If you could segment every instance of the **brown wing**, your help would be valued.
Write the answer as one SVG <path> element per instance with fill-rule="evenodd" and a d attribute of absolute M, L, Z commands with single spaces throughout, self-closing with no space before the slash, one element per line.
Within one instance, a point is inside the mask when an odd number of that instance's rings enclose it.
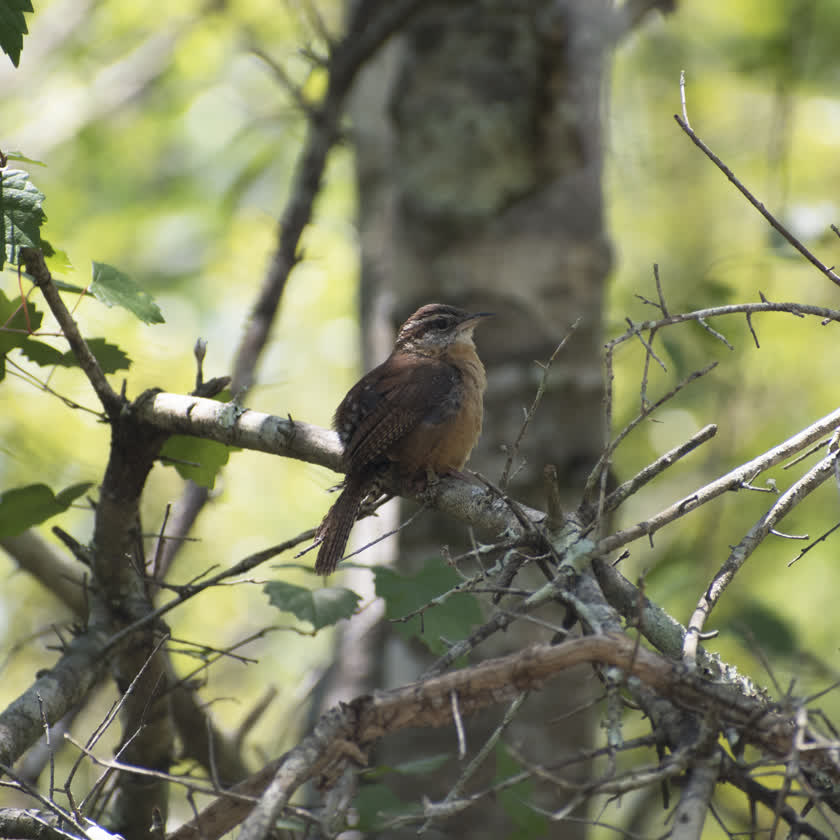
<path fill-rule="evenodd" d="M 422 422 L 436 424 L 444 421 L 457 412 L 458 405 L 451 396 L 460 373 L 450 364 L 427 357 L 400 355 L 391 357 L 360 380 L 349 392 L 336 411 L 334 425 L 345 446 L 344 459 L 348 468 L 360 468 L 387 457 L 390 448 Z"/>

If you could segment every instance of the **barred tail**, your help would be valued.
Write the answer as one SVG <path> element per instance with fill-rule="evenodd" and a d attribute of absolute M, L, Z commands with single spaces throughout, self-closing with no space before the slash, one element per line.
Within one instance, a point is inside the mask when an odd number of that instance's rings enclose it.
<path fill-rule="evenodd" d="M 362 504 L 370 489 L 367 482 L 348 478 L 346 486 L 323 520 L 318 533 L 323 537 L 316 560 L 315 569 L 316 573 L 322 575 L 331 574 L 342 559 L 349 536 Z"/>

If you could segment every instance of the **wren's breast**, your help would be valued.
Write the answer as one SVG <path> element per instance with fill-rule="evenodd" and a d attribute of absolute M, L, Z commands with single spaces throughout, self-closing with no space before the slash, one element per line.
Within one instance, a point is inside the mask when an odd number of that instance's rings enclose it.
<path fill-rule="evenodd" d="M 442 404 L 430 407 L 427 417 L 398 443 L 389 454 L 390 459 L 398 463 L 400 471 L 406 475 L 422 471 L 431 470 L 440 475 L 463 468 L 481 433 L 483 416 L 483 396 L 486 385 L 486 378 L 483 366 L 474 351 L 455 354 L 448 359 L 458 371 L 460 383 Z"/>

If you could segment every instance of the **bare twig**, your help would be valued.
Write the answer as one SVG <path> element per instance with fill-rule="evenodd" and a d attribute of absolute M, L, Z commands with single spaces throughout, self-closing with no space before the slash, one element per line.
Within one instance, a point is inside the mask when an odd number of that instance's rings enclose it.
<path fill-rule="evenodd" d="M 81 367 L 98 397 L 109 418 L 113 419 L 119 411 L 123 401 L 109 384 L 97 361 L 80 332 L 78 326 L 60 296 L 40 250 L 32 248 L 20 248 L 20 255 L 28 273 L 34 282 L 40 289 Z"/>
<path fill-rule="evenodd" d="M 757 475 L 784 460 L 834 430 L 840 423 L 840 410 L 836 410 L 822 418 L 793 437 L 701 488 L 652 517 L 603 539 L 598 543 L 597 554 L 604 555 L 645 535 L 651 535 L 662 527 L 728 491 L 740 489 L 744 481 L 752 480 Z"/>
<path fill-rule="evenodd" d="M 545 364 L 539 364 L 543 372 L 533 401 L 526 414 L 515 441 L 508 449 L 508 453 L 499 483 L 503 489 L 507 486 L 513 461 L 517 454 L 522 440 L 533 418 L 545 392 L 551 367 L 559 353 L 570 339 L 582 320 L 578 318 L 570 327 L 566 334 L 557 346 Z"/>
<path fill-rule="evenodd" d="M 301 234 L 310 220 L 329 152 L 338 138 L 345 100 L 360 69 L 392 33 L 402 26 L 420 4 L 420 0 L 393 0 L 387 3 L 369 2 L 355 3 L 345 37 L 332 47 L 329 60 L 327 89 L 322 102 L 310 120 L 303 150 L 296 167 L 290 194 L 278 225 L 277 246 L 236 356 L 231 385 L 234 395 L 240 395 L 251 386 L 257 361 L 265 346 L 289 274 L 300 258 L 298 248 Z"/>
<path fill-rule="evenodd" d="M 630 479 L 622 484 L 609 494 L 604 502 L 603 512 L 607 513 L 615 509 L 628 497 L 632 495 L 666 469 L 701 445 L 714 437 L 717 432 L 717 426 L 711 423 L 693 435 L 686 441 L 661 456 Z"/>
<path fill-rule="evenodd" d="M 835 284 L 840 285 L 840 277 L 830 268 L 821 262 L 800 240 L 787 230 L 744 185 L 723 162 L 697 135 L 689 124 L 685 106 L 684 87 L 684 75 L 681 75 L 681 95 L 683 103 L 683 118 L 674 114 L 675 120 L 694 143 L 726 176 L 730 181 L 780 235 L 812 264 Z"/>
<path fill-rule="evenodd" d="M 644 409 L 629 423 L 625 426 L 607 446 L 587 479 L 583 495 L 585 501 L 591 499 L 599 479 L 608 469 L 613 453 L 621 442 L 636 428 L 655 411 L 678 394 L 688 385 L 710 372 L 718 365 L 716 361 L 701 369 L 693 372 L 687 376 L 655 402 Z M 602 494 L 599 504 L 598 520 L 600 520 L 605 499 L 603 495 L 603 484 L 601 484 Z"/>
<path fill-rule="evenodd" d="M 781 495 L 733 550 L 698 602 L 689 624 L 684 643 L 683 654 L 684 662 L 691 667 L 695 666 L 698 637 L 708 616 L 737 572 L 778 522 L 803 499 L 834 474 L 834 468 L 838 453 L 833 452 L 823 459 Z"/>
<path fill-rule="evenodd" d="M 524 692 L 513 700 L 506 710 L 502 721 L 490 735 L 449 791 L 441 804 L 445 806 L 459 798 L 467 783 L 484 763 L 488 756 L 495 747 L 505 730 L 510 726 L 528 695 Z M 418 834 L 422 835 L 432 826 L 433 820 L 431 816 L 418 830 Z"/>

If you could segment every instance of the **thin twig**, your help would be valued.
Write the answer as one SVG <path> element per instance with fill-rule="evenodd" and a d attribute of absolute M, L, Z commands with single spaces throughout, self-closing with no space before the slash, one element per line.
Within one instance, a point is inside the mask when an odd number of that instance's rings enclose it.
<path fill-rule="evenodd" d="M 547 385 L 550 370 L 557 356 L 570 339 L 581 322 L 579 317 L 570 327 L 566 334 L 557 346 L 545 364 L 539 364 L 543 372 L 534 398 L 530 407 L 527 412 L 513 445 L 509 447 L 506 461 L 500 479 L 499 483 L 502 488 L 506 487 L 509 480 L 512 463 L 518 452 L 526 431 L 531 422 L 544 395 Z"/>
<path fill-rule="evenodd" d="M 53 281 L 40 250 L 26 247 L 20 249 L 20 256 L 28 274 L 40 289 L 80 365 L 109 417 L 113 419 L 119 411 L 123 402 L 120 396 L 112 389 L 100 367 L 98 362 L 88 346 L 71 314 L 64 303 Z"/>
<path fill-rule="evenodd" d="M 697 135 L 691 127 L 688 120 L 685 104 L 684 89 L 684 75 L 681 75 L 681 95 L 683 103 L 683 119 L 678 115 L 674 115 L 675 120 L 694 143 L 726 176 L 729 180 L 781 236 L 798 251 L 813 265 L 834 283 L 840 286 L 840 277 L 830 268 L 821 262 L 811 251 L 806 248 L 800 240 L 787 230 L 744 185 L 723 162 Z"/>
<path fill-rule="evenodd" d="M 421 4 L 421 0 L 391 0 L 386 3 L 377 3 L 374 9 L 368 1 L 354 4 L 345 36 L 330 49 L 327 89 L 322 101 L 308 122 L 307 135 L 301 155 L 295 168 L 292 187 L 277 229 L 277 243 L 271 262 L 236 355 L 231 384 L 234 395 L 241 395 L 251 386 L 257 361 L 264 350 L 289 274 L 300 259 L 299 245 L 302 232 L 310 221 L 330 151 L 339 136 L 345 100 L 360 69 L 388 38 L 403 25 Z"/>
<path fill-rule="evenodd" d="M 511 702 L 506 711 L 502 721 L 487 739 L 478 752 L 446 795 L 441 805 L 445 806 L 459 799 L 466 784 L 484 763 L 491 752 L 495 747 L 505 730 L 510 726 L 528 695 L 525 691 Z M 424 833 L 432 826 L 433 818 L 429 817 L 418 830 L 419 835 Z M 452 692 L 452 697 L 456 698 L 456 692 Z M 460 721 L 460 715 L 455 722 Z M 457 709 L 453 708 L 453 715 Z"/>
<path fill-rule="evenodd" d="M 583 497 L 585 501 L 592 498 L 596 482 L 608 469 L 613 453 L 622 441 L 636 428 L 655 411 L 682 391 L 685 387 L 714 370 L 718 363 L 714 362 L 701 369 L 693 372 L 683 379 L 645 410 L 641 412 L 621 430 L 611 442 L 606 446 L 599 459 L 586 481 Z M 605 499 L 603 493 L 599 505 L 599 520 Z"/>
<path fill-rule="evenodd" d="M 701 445 L 714 437 L 718 427 L 711 423 L 692 436 L 686 441 L 661 456 L 630 479 L 619 486 L 604 500 L 603 513 L 607 513 L 615 509 L 628 497 L 632 495 L 666 469 L 671 466 Z"/>
<path fill-rule="evenodd" d="M 787 567 L 791 566 L 806 554 L 822 542 L 823 542 L 840 527 L 840 521 L 816 539 L 809 545 L 801 551 L 792 559 L 788 562 Z"/>
<path fill-rule="evenodd" d="M 698 637 L 708 616 L 737 572 L 777 523 L 808 495 L 833 475 L 838 453 L 832 452 L 810 470 L 775 501 L 771 507 L 758 521 L 732 551 L 699 600 L 688 626 L 683 647 L 683 660 L 690 667 L 695 667 Z"/>
<path fill-rule="evenodd" d="M 697 490 L 650 518 L 600 540 L 597 547 L 597 554 L 603 556 L 645 535 L 651 535 L 664 526 L 726 492 L 739 489 L 744 481 L 751 480 L 757 475 L 785 460 L 793 454 L 810 445 L 840 425 L 840 408 L 817 421 L 791 438 Z"/>

